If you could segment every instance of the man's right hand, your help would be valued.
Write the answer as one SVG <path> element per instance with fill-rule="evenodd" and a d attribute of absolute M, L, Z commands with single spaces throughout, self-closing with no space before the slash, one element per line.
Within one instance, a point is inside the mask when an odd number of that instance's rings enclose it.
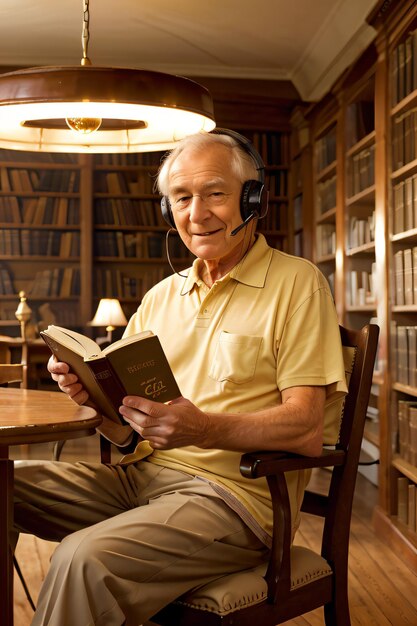
<path fill-rule="evenodd" d="M 52 379 L 58 383 L 59 388 L 78 404 L 82 405 L 88 400 L 89 396 L 87 392 L 78 381 L 77 376 L 69 371 L 69 367 L 67 363 L 59 362 L 55 356 L 51 354 L 47 367 L 48 370 L 51 374 Z"/>

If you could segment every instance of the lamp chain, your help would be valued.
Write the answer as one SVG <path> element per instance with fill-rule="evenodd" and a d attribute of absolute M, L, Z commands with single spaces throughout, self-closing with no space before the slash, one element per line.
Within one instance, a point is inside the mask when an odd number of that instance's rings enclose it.
<path fill-rule="evenodd" d="M 82 39 L 82 43 L 83 57 L 81 61 L 81 65 L 91 65 L 91 61 L 88 57 L 88 53 L 89 35 L 90 37 L 89 28 L 90 15 L 89 10 L 89 0 L 83 0 L 83 18 Z"/>

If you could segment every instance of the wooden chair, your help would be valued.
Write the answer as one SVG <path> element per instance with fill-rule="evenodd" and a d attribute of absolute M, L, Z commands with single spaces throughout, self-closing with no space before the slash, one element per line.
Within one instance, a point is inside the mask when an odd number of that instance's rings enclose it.
<path fill-rule="evenodd" d="M 22 382 L 24 377 L 24 365 L 20 363 L 18 364 L 10 364 L 0 363 L 0 385 L 17 382 Z"/>
<path fill-rule="evenodd" d="M 348 552 L 352 503 L 378 339 L 379 327 L 369 324 L 358 332 L 340 327 L 345 356 L 350 352 L 349 360 L 352 365 L 348 393 L 345 401 L 339 441 L 333 449 L 324 448 L 321 457 L 315 458 L 280 452 L 247 453 L 242 456 L 240 470 L 248 478 L 266 477 L 271 491 L 274 519 L 273 544 L 268 565 L 223 577 L 186 594 L 151 618 L 151 622 L 164 626 L 251 626 L 255 625 L 274 626 L 324 605 L 326 626 L 350 626 L 348 598 Z M 306 492 L 301 511 L 323 516 L 324 520 L 321 549 L 321 554 L 291 544 L 291 520 L 285 473 L 285 471 L 333 467 L 328 495 L 322 495 Z"/>

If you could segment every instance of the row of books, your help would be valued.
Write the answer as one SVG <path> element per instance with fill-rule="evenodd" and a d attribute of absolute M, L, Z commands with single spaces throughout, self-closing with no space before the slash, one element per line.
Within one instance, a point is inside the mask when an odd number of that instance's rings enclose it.
<path fill-rule="evenodd" d="M 394 353 L 395 370 L 397 378 L 397 382 L 403 385 L 412 387 L 413 389 L 417 389 L 417 327 L 393 324 L 392 346 Z"/>
<path fill-rule="evenodd" d="M 279 170 L 273 173 L 267 173 L 265 176 L 265 186 L 269 191 L 270 197 L 276 197 L 287 196 L 288 192 L 288 176 L 286 171 L 282 170 Z"/>
<path fill-rule="evenodd" d="M 17 320 L 15 314 L 17 308 L 16 303 L 18 301 L 18 297 L 15 297 L 12 302 L 0 302 L 0 320 L 4 322 L 4 321 L 8 321 L 12 322 L 11 326 L 15 325 Z M 20 333 L 19 329 L 17 325 L 18 335 Z"/>
<path fill-rule="evenodd" d="M 317 186 L 317 204 L 318 214 L 320 215 L 336 207 L 336 177 L 334 176 L 321 182 Z"/>
<path fill-rule="evenodd" d="M 351 306 L 359 306 L 374 305 L 376 302 L 376 292 L 375 287 L 376 283 L 375 279 L 376 269 L 376 263 L 372 263 L 371 272 L 365 270 L 361 271 L 353 270 L 349 271 L 347 276 L 348 280 L 349 293 L 348 293 Z"/>
<path fill-rule="evenodd" d="M 266 165 L 284 165 L 288 163 L 289 141 L 289 137 L 287 133 L 273 132 L 256 132 L 250 133 L 242 133 L 250 140 L 254 147 L 261 156 Z"/>
<path fill-rule="evenodd" d="M 417 467 L 417 403 L 415 402 L 404 400 L 398 400 L 397 405 L 398 434 L 397 441 L 397 451 L 402 458 L 413 465 Z"/>
<path fill-rule="evenodd" d="M 79 192 L 79 170 L 75 169 L 43 169 L 10 168 L 3 166 L 0 169 L 0 190 L 4 192 L 12 191 L 19 192 L 38 192 L 45 191 L 49 192 L 53 191 L 58 192 Z"/>
<path fill-rule="evenodd" d="M 78 225 L 80 220 L 79 201 L 75 198 L 42 196 L 38 197 L 27 198 L 11 196 L 0 196 L 0 222 L 18 224 L 30 224 L 37 225 L 44 224 L 61 226 L 72 225 Z"/>
<path fill-rule="evenodd" d="M 96 192 L 115 194 L 113 195 L 130 194 L 135 195 L 155 193 L 154 187 L 155 177 L 151 171 L 146 171 L 124 172 L 120 171 L 110 172 L 96 171 L 94 178 L 94 188 Z"/>
<path fill-rule="evenodd" d="M 330 255 L 334 255 L 336 251 L 336 239 L 335 224 L 329 224 L 322 224 L 317 226 L 316 234 L 317 248 L 317 258 L 319 259 L 325 256 Z"/>
<path fill-rule="evenodd" d="M 259 222 L 259 229 L 267 231 L 279 231 L 286 228 L 287 219 L 286 217 L 287 207 L 287 203 L 278 203 L 270 201 L 268 211 L 266 215 Z"/>
<path fill-rule="evenodd" d="M 417 304 L 417 246 L 415 247 L 397 251 L 394 255 L 394 301 L 395 305 L 402 306 L 406 305 L 409 306 Z"/>
<path fill-rule="evenodd" d="M 417 174 L 404 179 L 393 186 L 393 230 L 394 234 L 400 233 L 417 227 Z"/>
<path fill-rule="evenodd" d="M 293 202 L 293 210 L 294 230 L 297 231 L 303 228 L 303 195 L 304 194 L 300 193 L 294 197 Z"/>
<path fill-rule="evenodd" d="M 14 287 L 13 278 L 11 272 L 6 268 L 0 268 L 0 295 L 12 295 L 16 293 Z"/>
<path fill-rule="evenodd" d="M 294 255 L 297 256 L 302 257 L 305 255 L 303 254 L 304 248 L 304 241 L 303 232 L 301 231 L 294 234 Z"/>
<path fill-rule="evenodd" d="M 347 197 L 350 198 L 356 195 L 374 185 L 375 179 L 375 146 L 373 145 L 349 157 L 347 165 L 348 165 L 347 186 Z"/>
<path fill-rule="evenodd" d="M 336 126 L 334 126 L 323 136 L 316 141 L 315 146 L 315 151 L 316 169 L 317 173 L 333 163 L 336 159 Z"/>
<path fill-rule="evenodd" d="M 94 160 L 97 165 L 132 166 L 153 166 L 158 167 L 162 157 L 165 153 L 163 152 L 146 152 L 142 153 L 133 153 L 129 154 L 125 153 L 106 153 L 94 155 Z"/>
<path fill-rule="evenodd" d="M 248 138 L 259 153 L 266 164 L 273 165 L 281 165 L 286 164 L 288 160 L 289 144 L 289 137 L 287 133 L 275 132 L 264 132 L 260 131 L 250 132 L 243 131 L 242 134 Z M 95 155 L 95 161 L 97 164 L 122 166 L 136 166 L 150 165 L 158 167 L 165 153 L 163 152 L 150 152 L 152 153 L 129 154 L 109 154 Z"/>
<path fill-rule="evenodd" d="M 160 204 L 160 200 L 144 200 L 140 201 L 126 198 L 113 198 L 109 199 L 96 199 L 94 203 L 94 220 L 97 225 L 118 225 L 122 226 L 126 225 L 143 226 L 167 226 L 162 216 Z"/>
<path fill-rule="evenodd" d="M 80 253 L 80 233 L 76 231 L 63 232 L 54 230 L 35 230 L 23 228 L 24 229 L 6 229 L 0 230 L 0 255 L 21 256 L 41 255 L 44 256 L 54 256 L 63 258 L 74 257 L 78 257 Z"/>
<path fill-rule="evenodd" d="M 346 110 L 346 121 L 345 123 L 346 131 L 347 149 L 351 148 L 356 143 L 369 134 L 375 129 L 375 107 L 373 101 L 360 100 L 350 103 Z"/>
<path fill-rule="evenodd" d="M 417 530 L 416 525 L 417 514 L 416 510 L 417 504 L 416 484 L 404 476 L 397 477 L 397 487 L 398 503 L 397 514 L 398 520 L 409 527 L 411 531 L 415 532 Z"/>
<path fill-rule="evenodd" d="M 398 115 L 393 118 L 392 127 L 392 164 L 393 170 L 397 170 L 417 158 L 417 109 L 413 108 Z"/>
<path fill-rule="evenodd" d="M 409 94 L 417 88 L 417 33 L 415 31 L 409 33 L 405 40 L 399 43 L 399 45 L 392 51 L 390 59 L 391 104 L 394 106 Z"/>
<path fill-rule="evenodd" d="M 46 163 L 48 164 L 53 163 L 69 164 L 70 165 L 78 163 L 78 155 L 75 153 L 60 153 L 38 152 L 36 154 L 36 163 Z M 29 151 L 29 152 L 17 150 L 0 149 L 0 161 L 27 163 L 33 162 L 34 158 L 34 153 Z"/>
<path fill-rule="evenodd" d="M 97 257 L 112 257 L 120 259 L 136 258 L 137 259 L 166 259 L 165 240 L 165 235 L 146 233 L 142 232 L 136 233 L 125 233 L 121 231 L 104 231 L 102 232 L 97 232 L 94 241 L 94 255 Z M 189 251 L 182 243 L 178 237 L 172 236 L 169 241 L 170 256 L 177 258 L 189 258 Z"/>
<path fill-rule="evenodd" d="M 98 298 L 106 297 L 122 299 L 125 298 L 137 298 L 139 303 L 145 293 L 158 282 L 159 282 L 170 273 L 170 269 L 162 266 L 160 267 L 149 267 L 143 276 L 133 276 L 114 269 L 96 269 L 94 272 L 94 296 Z"/>
<path fill-rule="evenodd" d="M 348 240 L 348 249 L 352 249 L 374 241 L 375 239 L 375 210 L 366 218 L 360 218 L 356 216 L 352 216 L 349 221 Z"/>
<path fill-rule="evenodd" d="M 330 272 L 330 273 L 326 275 L 327 280 L 329 284 L 330 289 L 333 296 L 334 298 L 335 290 L 335 274 L 334 272 Z"/>
<path fill-rule="evenodd" d="M 37 298 L 51 296 L 58 296 L 63 297 L 78 296 L 80 293 L 80 272 L 78 268 L 67 267 L 63 268 L 55 268 L 51 270 L 46 269 L 36 272 L 29 295 Z"/>

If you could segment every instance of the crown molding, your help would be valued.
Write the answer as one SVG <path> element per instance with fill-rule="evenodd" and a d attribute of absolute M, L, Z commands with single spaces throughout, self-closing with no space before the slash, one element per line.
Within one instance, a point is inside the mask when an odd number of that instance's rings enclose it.
<path fill-rule="evenodd" d="M 304 101 L 313 102 L 321 99 L 331 88 L 334 83 L 350 65 L 354 63 L 375 38 L 376 30 L 366 22 L 369 12 L 375 4 L 375 0 L 340 0 L 335 7 L 297 65 L 291 73 L 290 78 Z"/>

